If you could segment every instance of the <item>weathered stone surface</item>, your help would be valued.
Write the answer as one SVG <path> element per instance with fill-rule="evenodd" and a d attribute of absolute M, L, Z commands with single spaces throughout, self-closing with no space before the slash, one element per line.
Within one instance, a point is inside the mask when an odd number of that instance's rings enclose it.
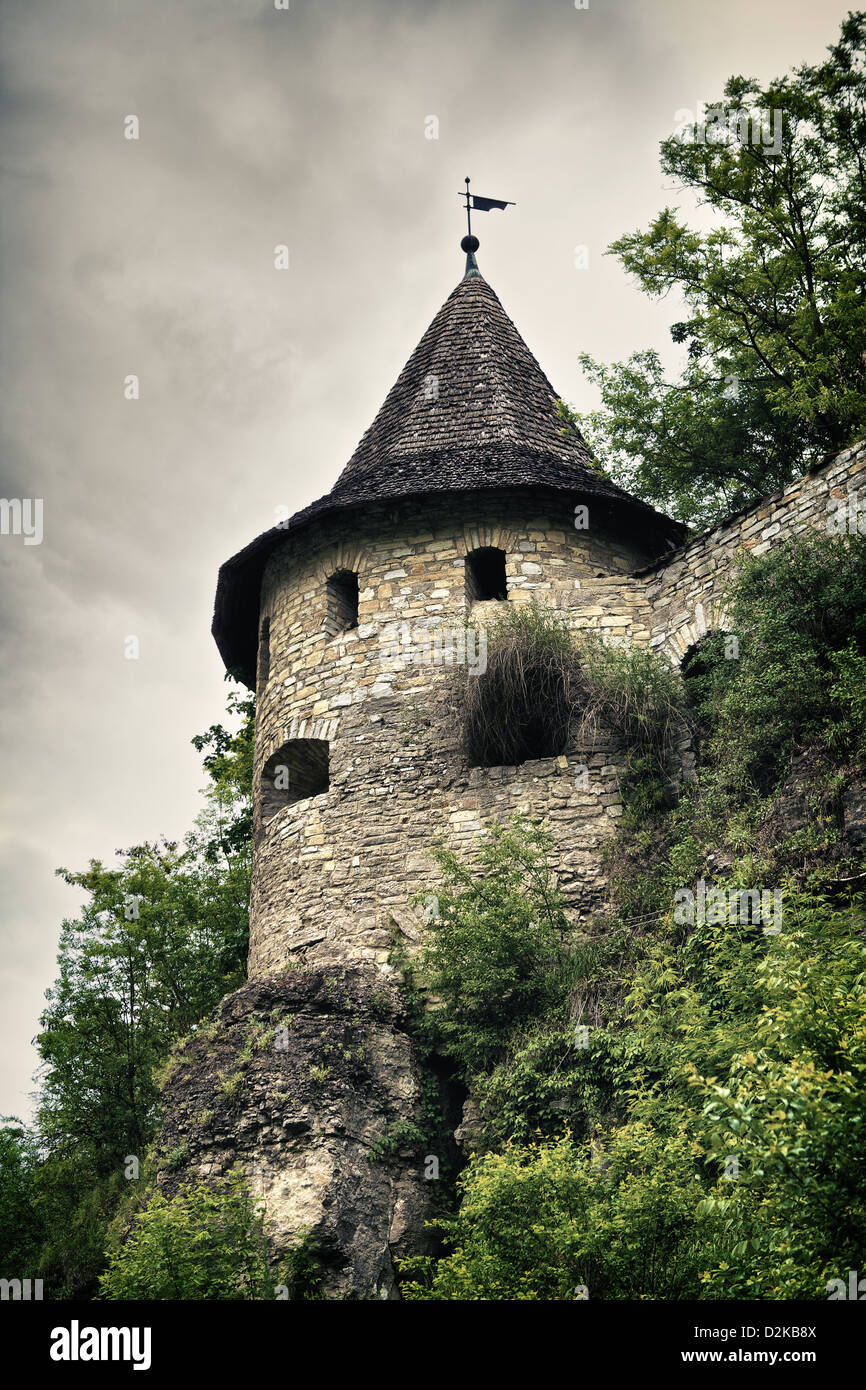
<path fill-rule="evenodd" d="M 332 966 L 327 970 L 292 970 L 281 977 L 255 980 L 222 1001 L 213 1022 L 190 1039 L 166 1088 L 160 1185 L 169 1193 L 191 1178 L 217 1179 L 237 1164 L 246 1173 L 252 1192 L 264 1199 L 270 1247 L 276 1263 L 307 1232 L 323 1265 L 326 1293 L 337 1297 L 390 1299 L 398 1296 L 393 1259 L 427 1248 L 429 1238 L 424 1228 L 429 1209 L 422 1162 L 405 1152 L 385 1161 L 369 1159 L 372 1148 L 390 1128 L 415 1122 L 420 1088 L 399 992 L 392 979 L 364 968 Z"/>

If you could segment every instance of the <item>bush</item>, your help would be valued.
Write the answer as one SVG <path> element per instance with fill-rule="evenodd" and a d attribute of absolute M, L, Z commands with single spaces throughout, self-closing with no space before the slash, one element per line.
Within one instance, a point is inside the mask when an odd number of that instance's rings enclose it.
<path fill-rule="evenodd" d="M 666 772 L 677 732 L 683 729 L 685 701 L 681 683 L 667 662 L 650 651 L 635 647 L 625 648 L 607 645 L 592 634 L 581 634 L 579 642 L 581 698 L 578 734 L 592 733 L 599 725 L 609 730 L 627 746 L 632 761 L 642 760 L 658 776 Z"/>
<path fill-rule="evenodd" d="M 487 668 L 479 675 L 462 674 L 462 737 L 465 754 L 473 765 L 515 765 L 530 759 L 562 754 L 573 736 L 594 738 L 600 730 L 611 733 L 625 744 L 632 758 L 648 758 L 657 774 L 665 772 L 675 732 L 681 726 L 684 700 L 680 681 L 664 660 L 643 649 L 609 646 L 590 633 L 572 634 L 563 619 L 534 602 L 528 605 L 508 607 L 502 617 L 488 629 Z"/>
<path fill-rule="evenodd" d="M 727 604 L 732 629 L 739 639 L 739 660 L 721 663 L 703 705 L 716 726 L 707 746 L 708 761 L 717 768 L 724 784 L 740 797 L 773 791 L 797 747 L 831 741 L 836 748 L 857 747 L 862 738 L 864 708 L 861 682 L 866 654 L 866 537 L 834 538 L 818 533 L 780 544 L 768 556 L 742 560 Z"/>
<path fill-rule="evenodd" d="M 100 1279 L 101 1297 L 114 1300 L 246 1300 L 274 1298 L 276 1285 L 269 1271 L 261 1214 L 241 1179 L 234 1176 L 217 1189 L 202 1183 L 188 1186 L 170 1198 L 157 1191 L 135 1216 L 120 1245 L 109 1251 L 107 1269 Z"/>
<path fill-rule="evenodd" d="M 702 1192 L 689 1144 L 683 1138 L 661 1139 L 650 1126 L 636 1125 L 598 1146 L 564 1137 L 554 1143 L 514 1145 L 476 1160 L 460 1179 L 464 1199 L 457 1218 L 442 1223 L 451 1253 L 437 1263 L 430 1259 L 412 1260 L 407 1268 L 417 1277 L 401 1288 L 409 1300 L 511 1300 L 560 1301 L 577 1299 L 690 1298 L 699 1294 L 703 1234 L 697 1208 Z M 709 1229 L 713 1219 L 708 1213 L 702 1224 Z"/>
<path fill-rule="evenodd" d="M 719 1213 L 740 1236 L 727 1262 L 711 1264 L 704 1277 L 707 1297 L 759 1299 L 827 1298 L 827 1282 L 857 1268 L 866 1245 L 866 1170 L 863 1163 L 863 1099 L 866 1088 L 866 944 L 852 933 L 850 919 L 820 898 L 802 894 L 790 899 L 785 929 L 756 971 L 764 1001 L 747 1046 L 741 1046 L 729 1061 L 726 1078 L 692 1076 L 702 1098 L 709 1131 L 709 1162 L 720 1154 L 737 1154 L 740 1175 L 724 1194 L 709 1194 L 702 1210 Z"/>
<path fill-rule="evenodd" d="M 546 859 L 552 843 L 548 834 L 518 814 L 509 829 L 493 824 L 475 873 L 441 844 L 432 851 L 444 878 L 437 891 L 436 910 L 429 919 L 427 942 L 414 965 L 420 980 L 442 1003 L 429 1022 L 444 1052 L 460 1061 L 465 1071 L 475 1071 L 495 1061 L 511 1033 L 526 1020 L 566 997 L 567 983 L 565 944 L 570 932 L 563 899 Z"/>

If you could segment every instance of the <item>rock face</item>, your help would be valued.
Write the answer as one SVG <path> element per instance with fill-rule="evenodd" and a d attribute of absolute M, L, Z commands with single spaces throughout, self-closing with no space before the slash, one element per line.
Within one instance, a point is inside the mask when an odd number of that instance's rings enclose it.
<path fill-rule="evenodd" d="M 255 980 L 222 1001 L 214 1018 L 188 1041 L 166 1086 L 165 1120 L 160 1140 L 160 1186 L 169 1195 L 184 1181 L 222 1177 L 236 1164 L 245 1172 L 252 1192 L 264 1200 L 269 1244 L 276 1265 L 306 1234 L 322 1273 L 323 1293 L 334 1298 L 398 1298 L 394 1259 L 428 1249 L 429 1184 L 424 1181 L 424 1154 L 399 1142 L 417 1126 L 420 1082 L 400 995 L 392 978 L 358 966 L 291 971 L 280 977 Z M 375 1145 L 385 1139 L 384 1152 L 379 1158 Z"/>

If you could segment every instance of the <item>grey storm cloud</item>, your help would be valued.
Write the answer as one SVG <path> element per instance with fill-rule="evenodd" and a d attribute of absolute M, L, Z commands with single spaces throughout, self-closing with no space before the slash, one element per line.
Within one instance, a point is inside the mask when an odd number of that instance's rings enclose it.
<path fill-rule="evenodd" d="M 76 894 L 52 875 L 146 838 L 181 835 L 195 816 L 202 772 L 189 738 L 222 716 L 225 686 L 208 630 L 218 564 L 274 522 L 276 506 L 299 508 L 329 489 L 423 331 L 462 273 L 460 190 L 467 172 L 479 194 L 514 200 L 517 206 L 477 217 L 481 266 L 557 389 L 582 409 L 594 400 L 575 363 L 581 349 L 608 360 L 654 345 L 674 361 L 668 331 L 676 306 L 645 301 L 604 247 L 679 197 L 658 171 L 658 142 L 673 130 L 676 111 L 716 97 L 732 71 L 773 77 L 803 59 L 816 60 L 835 37 L 847 6 L 731 1 L 719 9 L 682 0 L 594 0 L 582 11 L 567 0 L 411 3 L 292 0 L 286 11 L 265 0 L 4 0 L 1 11 L 3 445 L 0 496 L 44 499 L 44 541 L 0 535 L 3 867 L 3 1111 L 26 1112 L 42 992 L 51 982 L 61 916 L 77 911 Z M 126 635 L 140 637 L 141 660 L 124 661 Z M 289 271 L 274 269 L 275 245 L 289 246 Z M 140 399 L 123 398 L 127 375 L 139 376 Z M 140 139 L 124 139 L 124 117 L 139 118 Z M 588 246 L 589 270 L 575 270 L 575 245 Z"/>

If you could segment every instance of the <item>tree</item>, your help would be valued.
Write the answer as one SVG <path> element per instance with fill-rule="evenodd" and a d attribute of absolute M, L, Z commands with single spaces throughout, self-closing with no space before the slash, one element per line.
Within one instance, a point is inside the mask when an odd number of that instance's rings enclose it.
<path fill-rule="evenodd" d="M 43 1232 L 40 1214 L 34 1204 L 34 1176 L 39 1164 L 39 1151 L 34 1136 L 16 1117 L 4 1116 L 0 1118 L 0 1272 L 5 1277 L 33 1277 Z"/>
<path fill-rule="evenodd" d="M 57 870 L 67 882 L 88 895 L 79 915 L 62 923 L 56 982 L 48 991 L 37 1043 L 42 1063 L 38 1077 L 40 1092 L 35 1133 L 3 1130 L 0 1145 L 9 1165 L 0 1188 L 4 1239 L 12 1250 L 40 1236 L 39 1270 L 53 1298 L 91 1296 L 103 1261 L 106 1229 L 129 1185 L 128 1159 L 142 1168 L 159 1115 L 159 1068 L 174 1042 L 194 1028 L 216 1003 L 245 979 L 251 851 L 251 796 L 254 701 L 230 692 L 227 710 L 241 721 L 235 733 L 218 724 L 194 739 L 209 776 L 204 808 L 182 845 L 164 840 L 119 851 L 115 867 L 93 859 L 84 871 Z"/>
<path fill-rule="evenodd" d="M 671 326 L 673 341 L 687 346 L 687 357 L 678 380 L 667 382 L 659 354 L 649 349 L 606 367 L 585 354 L 579 361 L 601 392 L 602 408 L 582 417 L 561 406 L 565 434 L 581 428 L 606 474 L 689 523 L 706 524 L 785 484 L 827 454 L 859 438 L 866 426 L 866 125 L 866 12 L 849 13 L 827 59 L 761 86 L 756 79 L 733 75 L 705 120 L 693 120 L 661 144 L 661 169 L 718 214 L 710 231 L 690 230 L 676 209 L 665 208 L 646 230 L 623 235 L 609 247 L 646 293 L 658 298 L 677 290 L 685 301 L 689 316 Z"/>
<path fill-rule="evenodd" d="M 122 854 L 120 868 L 109 868 L 96 860 L 83 872 L 61 871 L 66 881 L 87 891 L 91 898 L 78 917 L 62 923 L 58 979 L 49 991 L 37 1046 L 44 1064 L 38 1125 L 52 1146 L 88 1146 L 97 1173 L 108 1173 L 129 1154 L 141 1154 L 153 1128 L 159 1091 L 155 1071 L 173 1041 L 189 1031 L 224 995 L 244 981 L 247 936 L 248 852 L 220 866 L 207 859 L 208 821 L 181 848 L 172 843 L 144 844 Z"/>
<path fill-rule="evenodd" d="M 218 833 L 205 841 L 206 857 L 213 862 L 221 853 L 229 859 L 233 855 L 248 849 L 252 836 L 252 785 L 255 715 L 255 698 L 232 689 L 228 694 L 227 708 L 230 715 L 239 716 L 241 720 L 240 728 L 233 734 L 220 724 L 212 725 L 206 733 L 194 737 L 191 742 L 198 752 L 207 752 L 202 763 L 212 782 L 209 797 L 209 805 L 218 811 Z"/>

